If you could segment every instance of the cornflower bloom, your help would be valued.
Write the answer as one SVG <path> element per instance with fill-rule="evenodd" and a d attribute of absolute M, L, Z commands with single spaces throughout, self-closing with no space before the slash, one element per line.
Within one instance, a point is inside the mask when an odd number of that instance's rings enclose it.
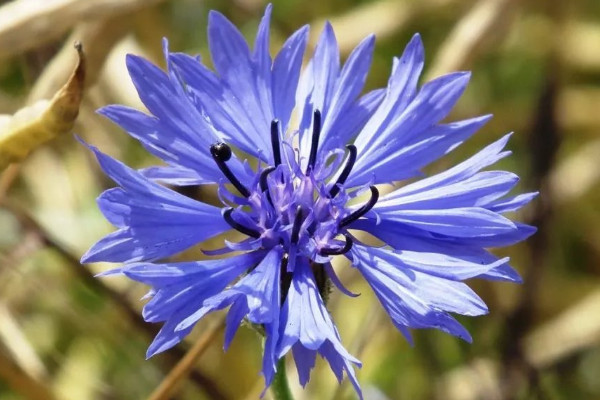
<path fill-rule="evenodd" d="M 208 313 L 229 307 L 225 335 L 226 349 L 243 319 L 260 326 L 265 336 L 262 370 L 268 388 L 280 361 L 291 349 L 302 385 L 306 385 L 318 354 L 324 358 L 340 381 L 345 371 L 360 397 L 361 393 L 353 366 L 362 364 L 343 347 L 339 333 L 324 303 L 331 288 L 354 297 L 340 282 L 331 263 L 333 257 L 346 256 L 369 284 L 396 327 L 411 342 L 410 328 L 435 328 L 471 342 L 471 335 L 449 313 L 476 316 L 489 311 L 483 301 L 462 281 L 471 278 L 519 282 L 519 275 L 508 265 L 508 258 L 498 259 L 484 248 L 511 245 L 534 233 L 534 227 L 509 220 L 503 214 L 518 209 L 535 197 L 535 193 L 506 197 L 519 178 L 506 171 L 481 171 L 511 153 L 504 150 L 508 134 L 463 162 L 439 174 L 423 177 L 419 169 L 456 148 L 490 119 L 487 115 L 457 122 L 442 123 L 470 80 L 467 72 L 451 73 L 417 88 L 425 57 L 420 37 L 415 34 L 400 58 L 395 58 L 387 87 L 361 95 L 372 57 L 375 36 L 364 38 L 341 67 L 338 46 L 331 26 L 327 22 L 311 59 L 300 73 L 309 30 L 306 25 L 289 37 L 273 60 L 269 52 L 269 26 L 271 7 L 266 7 L 252 51 L 240 33 L 221 13 L 209 13 L 208 36 L 215 73 L 203 65 L 200 58 L 169 52 L 165 40 L 166 73 L 143 58 L 128 55 L 126 65 L 140 97 L 150 114 L 114 104 L 99 111 L 117 124 L 168 165 L 136 171 L 90 146 L 104 172 L 120 186 L 103 192 L 98 199 L 99 209 L 118 229 L 95 244 L 82 258 L 83 262 L 107 261 L 125 263 L 107 274 L 119 273 L 152 287 L 142 315 L 147 322 L 165 322 L 147 352 L 148 358 L 173 346 L 189 334 L 195 323 Z M 231 229 L 248 237 L 240 242 L 225 241 L 222 249 L 206 253 L 219 257 L 203 261 L 170 263 L 159 261 Z M 173 185 L 217 185 L 222 208 L 188 198 L 157 182 Z M 365 231 L 386 243 L 384 247 L 372 247 L 360 241 L 357 231 Z M 375 185 L 416 178 L 382 196 Z M 245 157 L 258 159 L 258 166 L 252 168 Z"/>

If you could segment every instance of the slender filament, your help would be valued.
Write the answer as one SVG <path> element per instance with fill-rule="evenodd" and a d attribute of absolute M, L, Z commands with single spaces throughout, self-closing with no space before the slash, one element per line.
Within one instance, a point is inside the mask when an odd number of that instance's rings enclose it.
<path fill-rule="evenodd" d="M 356 160 L 357 155 L 357 151 L 356 146 L 351 144 L 346 146 L 349 152 L 349 155 L 346 163 L 342 171 L 335 184 L 331 188 L 329 194 L 330 194 L 330 198 L 334 198 L 339 192 L 341 188 L 341 185 L 343 185 L 348 177 L 353 167 Z"/>
<path fill-rule="evenodd" d="M 239 192 L 242 195 L 247 198 L 250 196 L 250 192 L 237 178 L 229 168 L 226 163 L 231 157 L 232 153 L 231 149 L 228 145 L 224 143 L 219 142 L 211 145 L 210 150 L 212 156 L 215 162 L 221 171 Z"/>
<path fill-rule="evenodd" d="M 377 202 L 379 198 L 379 193 L 378 189 L 374 186 L 370 186 L 371 193 L 371 197 L 367 203 L 353 213 L 347 216 L 341 220 L 340 224 L 340 228 L 344 227 L 350 224 L 358 219 L 364 215 L 373 208 L 373 207 Z"/>
<path fill-rule="evenodd" d="M 260 232 L 242 225 L 233 219 L 232 214 L 234 209 L 230 207 L 223 212 L 223 217 L 228 224 L 234 229 L 246 235 L 251 237 L 258 238 L 261 236 Z"/>
<path fill-rule="evenodd" d="M 324 256 L 335 255 L 341 255 L 347 253 L 351 249 L 353 245 L 353 241 L 348 235 L 344 235 L 345 241 L 345 243 L 343 247 L 333 248 L 323 248 L 320 250 L 320 254 Z"/>
<path fill-rule="evenodd" d="M 321 130 L 321 113 L 318 109 L 314 111 L 313 118 L 313 129 L 311 141 L 311 147 L 309 157 L 307 170 L 307 174 L 312 171 L 316 162 L 317 153 L 319 141 Z"/>
<path fill-rule="evenodd" d="M 271 141 L 273 152 L 274 161 L 274 165 L 277 166 L 281 164 L 281 152 L 280 148 L 279 125 L 279 119 L 274 119 L 271 123 Z"/>
<path fill-rule="evenodd" d="M 297 244 L 299 239 L 300 228 L 302 223 L 302 207 L 298 206 L 296 210 L 296 212 L 293 224 L 291 236 L 291 240 L 290 238 L 292 244 Z"/>

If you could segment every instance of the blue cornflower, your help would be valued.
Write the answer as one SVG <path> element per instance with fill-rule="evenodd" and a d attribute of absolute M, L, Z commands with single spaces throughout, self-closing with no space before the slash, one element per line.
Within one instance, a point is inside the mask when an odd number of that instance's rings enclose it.
<path fill-rule="evenodd" d="M 346 351 L 324 301 L 331 284 L 347 295 L 330 262 L 337 255 L 346 256 L 364 277 L 398 329 L 411 341 L 409 328 L 436 328 L 471 342 L 471 336 L 449 313 L 475 316 L 488 313 L 484 303 L 462 280 L 475 277 L 492 280 L 519 281 L 519 275 L 509 266 L 507 258 L 498 259 L 484 248 L 511 245 L 534 233 L 534 227 L 509 220 L 502 214 L 519 209 L 537 194 L 533 193 L 507 197 L 519 177 L 506 171 L 481 171 L 510 153 L 504 150 L 508 135 L 463 162 L 439 174 L 423 178 L 419 169 L 456 148 L 489 120 L 489 116 L 441 124 L 466 87 L 470 75 L 464 71 L 445 75 L 418 88 L 417 83 L 425 60 L 419 35 L 413 37 L 400 58 L 395 58 L 387 87 L 361 95 L 372 57 L 374 36 L 364 38 L 341 67 L 338 46 L 331 26 L 326 24 L 313 55 L 301 75 L 301 69 L 309 27 L 303 27 L 290 36 L 274 59 L 269 55 L 269 25 L 271 6 L 267 6 L 252 52 L 238 30 L 221 13 L 210 12 L 208 34 L 214 73 L 197 58 L 164 50 L 169 71 L 165 72 L 140 57 L 127 56 L 127 66 L 140 97 L 151 114 L 120 106 L 109 106 L 99 111 L 141 142 L 148 151 L 165 161 L 167 165 L 136 171 L 91 147 L 105 173 L 121 187 L 106 190 L 98 199 L 100 210 L 119 229 L 100 240 L 83 257 L 82 262 L 108 261 L 126 263 L 114 271 L 153 287 L 142 314 L 147 321 L 165 323 L 148 350 L 148 357 L 174 346 L 191 331 L 195 323 L 209 312 L 229 307 L 224 347 L 228 346 L 243 319 L 263 327 L 266 338 L 262 371 L 268 386 L 272 381 L 278 360 L 292 350 L 302 386 L 307 384 L 317 353 L 326 359 L 339 380 L 345 371 L 360 396 L 360 389 L 352 366 L 361 363 Z M 154 263 L 233 228 L 248 237 L 239 243 L 225 242 L 225 246 L 210 255 L 236 254 L 198 262 Z M 202 203 L 161 185 L 157 181 L 174 185 L 218 184 L 222 208 Z M 375 185 L 413 178 L 409 183 L 382 196 Z M 381 248 L 361 243 L 355 231 L 364 231 L 387 243 Z M 257 167 L 246 162 L 245 157 L 258 159 Z"/>

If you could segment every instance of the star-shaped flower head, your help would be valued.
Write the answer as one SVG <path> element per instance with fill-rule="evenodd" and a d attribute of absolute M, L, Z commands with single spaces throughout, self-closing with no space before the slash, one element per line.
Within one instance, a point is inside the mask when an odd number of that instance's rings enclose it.
<path fill-rule="evenodd" d="M 507 198 L 519 177 L 506 171 L 481 171 L 510 153 L 504 150 L 508 135 L 463 162 L 439 174 L 423 178 L 419 169 L 453 150 L 486 123 L 489 116 L 442 124 L 470 80 L 467 72 L 452 73 L 417 87 L 425 56 L 421 40 L 415 34 L 400 58 L 395 58 L 387 87 L 361 94 L 373 54 L 374 36 L 362 40 L 342 66 L 333 27 L 326 24 L 311 59 L 301 74 L 308 33 L 306 25 L 289 37 L 273 60 L 269 52 L 269 24 L 271 7 L 267 7 L 252 51 L 238 30 L 220 13 L 210 12 L 208 34 L 214 73 L 197 58 L 164 50 L 168 66 L 166 73 L 143 58 L 128 55 L 126 67 L 149 114 L 122 106 L 108 106 L 99 111 L 141 142 L 146 149 L 168 165 L 136 171 L 91 147 L 105 173 L 120 186 L 103 193 L 98 200 L 100 210 L 119 229 L 99 241 L 83 257 L 83 262 L 105 261 L 126 263 L 115 271 L 152 287 L 143 315 L 148 322 L 165 322 L 148 351 L 148 358 L 179 343 L 205 314 L 228 307 L 225 347 L 229 344 L 243 319 L 263 327 L 266 338 L 262 371 L 269 386 L 279 359 L 292 350 L 302 386 L 308 382 L 317 354 L 326 359 L 339 380 L 345 371 L 360 396 L 360 389 L 352 366 L 361 363 L 346 351 L 323 299 L 330 285 L 351 296 L 338 279 L 331 263 L 333 257 L 346 256 L 364 277 L 397 328 L 411 341 L 409 328 L 436 328 L 471 342 L 470 335 L 450 314 L 477 315 L 488 313 L 485 303 L 462 281 L 469 278 L 512 281 L 521 279 L 504 258 L 499 259 L 484 249 L 517 243 L 535 232 L 533 227 L 509 220 L 503 214 L 518 209 L 535 197 L 535 192 Z M 164 263 L 157 262 L 231 229 L 248 236 L 239 243 L 226 242 L 214 259 L 194 262 Z M 218 184 L 222 207 L 216 207 L 184 196 L 156 182 L 178 185 Z M 362 244 L 355 232 L 365 231 L 387 243 L 383 248 Z M 375 185 L 418 178 L 382 196 Z M 245 157 L 259 159 L 258 166 L 252 169 Z M 349 202 L 364 192 L 368 196 L 361 202 Z"/>

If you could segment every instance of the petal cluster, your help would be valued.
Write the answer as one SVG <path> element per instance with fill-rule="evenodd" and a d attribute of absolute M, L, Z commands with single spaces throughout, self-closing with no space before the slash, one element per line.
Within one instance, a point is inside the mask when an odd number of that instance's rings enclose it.
<path fill-rule="evenodd" d="M 210 12 L 208 34 L 213 72 L 199 58 L 169 51 L 165 40 L 166 73 L 141 57 L 127 56 L 128 70 L 148 113 L 117 105 L 102 108 L 99 112 L 119 125 L 165 164 L 136 171 L 90 146 L 104 172 L 119 185 L 98 197 L 99 209 L 118 230 L 100 240 L 83 257 L 82 262 L 108 261 L 125 263 L 113 271 L 152 287 L 142 316 L 149 322 L 165 323 L 148 350 L 148 357 L 178 344 L 205 314 L 227 308 L 226 348 L 243 320 L 261 326 L 266 336 L 262 369 L 267 387 L 272 382 L 278 360 L 292 351 L 302 386 L 308 382 L 317 354 L 324 358 L 340 381 L 345 373 L 361 395 L 354 368 L 362 364 L 343 347 L 340 335 L 324 303 L 330 283 L 349 296 L 330 263 L 333 257 L 344 255 L 363 276 L 398 329 L 411 341 L 410 328 L 437 328 L 470 342 L 470 335 L 451 314 L 474 316 L 488 313 L 485 303 L 462 281 L 473 278 L 519 282 L 519 276 L 505 258 L 498 258 L 485 249 L 517 243 L 534 233 L 535 228 L 509 219 L 504 215 L 526 205 L 537 193 L 510 195 L 519 178 L 510 172 L 484 170 L 510 153 L 504 150 L 508 135 L 447 171 L 423 178 L 420 169 L 456 148 L 489 120 L 489 116 L 442 124 L 466 87 L 470 74 L 462 72 L 442 76 L 419 87 L 418 81 L 425 60 L 420 36 L 415 35 L 399 58 L 395 58 L 387 87 L 362 94 L 373 54 L 374 36 L 365 38 L 342 65 L 333 27 L 327 23 L 305 69 L 301 72 L 309 27 L 302 27 L 288 39 L 273 59 L 269 51 L 269 27 L 271 6 L 267 6 L 252 51 L 239 31 L 220 13 Z M 247 236 L 239 243 L 227 242 L 206 261 L 171 263 L 160 261 L 231 229 Z M 175 185 L 218 184 L 222 207 L 216 207 L 180 194 L 160 183 Z M 408 179 L 412 181 L 382 196 L 375 185 Z M 357 231 L 367 232 L 386 243 L 382 248 L 362 243 Z"/>

